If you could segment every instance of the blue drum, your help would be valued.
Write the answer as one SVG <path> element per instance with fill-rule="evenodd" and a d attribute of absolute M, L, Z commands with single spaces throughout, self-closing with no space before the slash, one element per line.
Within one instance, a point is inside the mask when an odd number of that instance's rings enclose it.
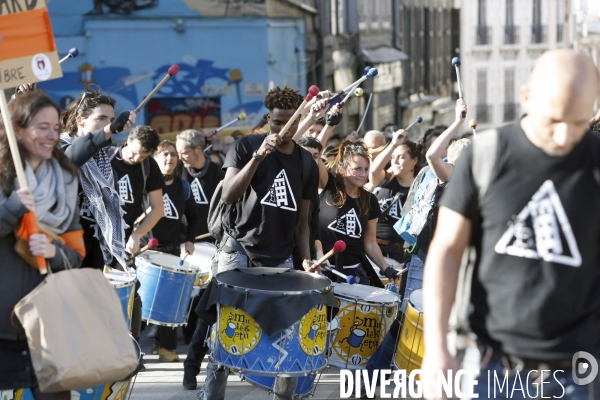
<path fill-rule="evenodd" d="M 130 327 L 130 323 L 132 312 L 135 284 L 137 280 L 135 272 L 131 272 L 130 275 L 125 272 L 114 270 L 110 270 L 112 271 L 104 274 L 104 275 L 115 290 L 121 303 L 125 319 L 128 327 Z"/>
<path fill-rule="evenodd" d="M 318 373 L 313 373 L 307 376 L 300 376 L 294 394 L 298 396 L 305 396 L 313 394 L 316 387 L 315 382 Z M 244 375 L 244 379 L 253 385 L 268 391 L 273 391 L 276 377 L 271 376 Z M 328 323 L 327 338 L 327 348 L 326 353 L 330 354 L 332 345 L 339 330 L 339 321 L 335 318 L 330 322 Z"/>
<path fill-rule="evenodd" d="M 199 269 L 186 262 L 181 263 L 179 258 L 172 255 L 154 251 L 147 251 L 137 258 L 136 262 L 138 279 L 141 285 L 138 291 L 142 302 L 142 319 L 153 324 L 173 327 L 187 324 L 190 307 L 190 300 L 195 280 Z"/>
<path fill-rule="evenodd" d="M 248 313 L 241 309 L 219 303 L 217 322 L 213 326 L 212 339 L 209 343 L 211 359 L 214 363 L 236 369 L 246 376 L 271 377 L 279 376 L 290 377 L 294 376 L 312 378 L 327 365 L 327 307 L 323 304 L 318 304 L 309 309 L 311 303 L 301 301 L 296 304 L 305 304 L 305 308 L 292 311 L 285 308 L 285 304 L 295 303 L 294 296 L 300 298 L 304 295 L 316 297 L 321 295 L 323 288 L 331 289 L 331 282 L 325 277 L 303 272 L 273 268 L 251 268 L 245 272 L 238 270 L 223 272 L 213 278 L 213 286 L 219 286 L 219 296 L 227 297 L 226 291 L 230 291 L 231 300 L 250 310 L 262 310 L 263 315 L 255 315 L 265 324 L 264 328 Z M 281 320 L 285 320 L 275 332 L 271 337 L 266 333 L 271 328 L 268 324 L 277 324 Z M 271 382 L 261 381 L 260 385 L 269 386 Z M 312 387 L 312 383 L 307 381 L 303 386 Z M 249 270 L 262 270 L 259 274 Z M 276 304 L 283 304 L 280 310 Z"/>

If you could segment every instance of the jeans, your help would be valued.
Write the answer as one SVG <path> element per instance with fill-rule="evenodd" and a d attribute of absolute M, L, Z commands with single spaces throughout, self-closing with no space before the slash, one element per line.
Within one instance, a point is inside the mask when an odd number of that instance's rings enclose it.
<path fill-rule="evenodd" d="M 198 400 L 224 400 L 229 370 L 223 367 L 218 367 L 209 361 L 207 369 L 207 375 L 204 387 L 199 393 Z M 218 273 L 238 268 L 247 268 L 249 264 L 249 260 L 246 254 L 239 251 L 234 251 L 230 253 L 219 251 L 216 256 L 218 261 L 217 265 L 213 264 L 213 277 Z M 275 380 L 274 389 L 274 399 L 279 400 L 292 400 L 298 380 L 297 376 L 293 378 L 287 377 L 279 377 Z M 293 269 L 293 261 L 291 255 L 285 262 L 277 266 L 277 268 L 289 268 Z"/>
<path fill-rule="evenodd" d="M 415 290 L 422 288 L 423 282 L 423 277 L 424 263 L 421 258 L 417 254 L 413 254 L 409 263 L 407 264 L 408 272 L 406 280 L 406 288 L 404 294 L 401 308 L 401 312 L 404 313 L 406 310 L 406 306 L 409 299 L 411 293 Z"/>
<path fill-rule="evenodd" d="M 517 376 L 516 371 L 509 371 L 507 380 L 505 381 L 504 365 L 500 356 L 493 356 L 486 367 L 482 369 L 474 387 L 474 393 L 479 395 L 479 399 L 494 398 L 498 399 L 559 398 L 565 400 L 577 400 L 600 399 L 600 378 L 596 378 L 593 382 L 587 385 L 578 385 L 573 382 L 572 368 L 551 372 L 547 371 L 541 386 L 541 377 L 537 371 L 531 372 L 527 370 L 520 371 Z"/>
<path fill-rule="evenodd" d="M 194 377 L 200 373 L 201 363 L 209 349 L 205 343 L 210 327 L 207 323 L 200 319 L 192 336 L 192 340 L 188 348 L 187 356 L 184 362 L 184 370 L 186 375 L 191 373 Z"/>
<path fill-rule="evenodd" d="M 373 375 L 373 371 L 376 369 L 380 370 L 383 369 L 393 369 L 391 366 L 393 357 L 396 352 L 396 347 L 398 336 L 398 329 L 394 329 L 395 335 L 391 330 L 387 332 L 381 344 L 377 348 L 375 352 L 370 357 L 366 367 L 370 381 L 372 381 Z"/>

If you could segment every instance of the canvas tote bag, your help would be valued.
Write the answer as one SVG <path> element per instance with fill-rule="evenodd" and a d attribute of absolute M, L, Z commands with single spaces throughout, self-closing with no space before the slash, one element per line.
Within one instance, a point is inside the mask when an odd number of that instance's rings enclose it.
<path fill-rule="evenodd" d="M 132 373 L 138 365 L 138 356 L 128 330 L 118 296 L 100 270 L 85 268 L 83 269 L 68 269 L 59 273 L 50 273 L 43 282 L 21 300 L 15 307 L 15 313 L 25 330 L 31 358 L 40 389 L 43 393 L 82 389 L 120 380 Z M 68 260 L 60 248 L 64 261 Z"/>

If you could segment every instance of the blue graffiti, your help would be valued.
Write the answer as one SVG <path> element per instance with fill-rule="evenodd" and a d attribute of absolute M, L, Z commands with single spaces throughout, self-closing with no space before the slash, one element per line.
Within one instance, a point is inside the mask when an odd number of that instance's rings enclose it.
<path fill-rule="evenodd" d="M 122 78 L 131 76 L 131 72 L 128 68 L 118 67 L 107 67 L 103 68 L 97 68 L 93 73 L 93 82 L 99 86 L 102 92 L 113 95 L 117 94 L 134 104 L 138 104 L 138 95 L 135 85 L 126 85 Z M 84 85 L 80 80 L 80 72 L 64 72 L 63 78 L 39 83 L 39 87 L 43 88 L 52 98 L 59 102 L 66 97 L 78 97 L 84 89 Z"/>
<path fill-rule="evenodd" d="M 201 94 L 200 89 L 206 81 L 212 78 L 218 78 L 229 84 L 230 80 L 228 73 L 229 70 L 225 68 L 217 68 L 213 67 L 214 62 L 206 60 L 198 60 L 194 66 L 186 63 L 178 64 L 180 68 L 178 73 L 173 77 L 162 87 L 159 93 L 166 96 L 172 96 L 193 97 Z M 168 68 L 172 65 L 164 65 L 156 69 L 154 79 L 155 85 L 166 75 Z"/>

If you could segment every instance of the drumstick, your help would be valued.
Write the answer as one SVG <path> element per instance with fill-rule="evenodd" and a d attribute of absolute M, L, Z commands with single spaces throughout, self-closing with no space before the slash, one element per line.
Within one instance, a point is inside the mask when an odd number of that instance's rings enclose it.
<path fill-rule="evenodd" d="M 356 81 L 341 91 L 333 95 L 333 96 L 326 100 L 328 104 L 334 99 L 350 92 L 357 87 L 363 82 L 367 79 L 375 76 L 378 74 L 378 70 L 375 68 L 371 68 L 367 67 L 365 70 L 364 75 Z"/>
<path fill-rule="evenodd" d="M 59 64 L 61 64 L 65 61 L 70 58 L 74 58 L 78 56 L 79 52 L 80 51 L 76 48 L 71 48 L 66 56 L 62 58 L 59 62 Z"/>
<path fill-rule="evenodd" d="M 407 131 L 413 126 L 418 123 L 422 123 L 423 119 L 421 116 L 417 116 L 415 120 L 404 129 Z"/>
<path fill-rule="evenodd" d="M 373 93 L 371 93 L 368 100 L 363 113 L 363 116 L 359 125 L 356 130 L 359 133 L 366 119 L 367 113 L 370 107 L 371 102 L 373 95 Z"/>
<path fill-rule="evenodd" d="M 460 72 L 459 68 L 461 64 L 461 61 L 459 57 L 454 57 L 452 60 L 452 66 L 454 66 L 456 71 L 458 88 L 459 94 L 459 98 L 463 99 L 461 84 Z M 466 118 L 466 112 L 462 112 L 462 118 Z"/>
<path fill-rule="evenodd" d="M 176 75 L 179 71 L 179 67 L 177 64 L 173 64 L 172 66 L 168 68 L 168 73 L 158 84 L 144 99 L 140 104 L 134 111 L 137 114 L 145 105 L 161 88 L 171 77 Z"/>
<path fill-rule="evenodd" d="M 476 129 L 478 125 L 476 120 L 475 119 L 471 119 L 469 122 L 469 125 L 472 129 L 472 131 L 475 137 L 477 133 L 476 130 Z"/>
<path fill-rule="evenodd" d="M 352 285 L 359 282 L 359 278 L 354 276 L 348 276 L 342 273 L 331 267 L 327 266 L 321 266 L 336 275 L 337 275 L 346 280 L 347 283 Z"/>
<path fill-rule="evenodd" d="M 220 127 L 216 129 L 216 132 L 219 132 L 224 129 L 230 126 L 236 122 L 245 120 L 247 116 L 244 112 L 243 112 L 239 114 L 237 118 Z"/>
<path fill-rule="evenodd" d="M 201 240 L 206 238 L 211 237 L 211 233 L 209 232 L 210 233 L 205 233 L 200 235 L 196 237 L 195 236 L 195 240 Z"/>
<path fill-rule="evenodd" d="M 333 256 L 335 253 L 339 253 L 345 251 L 346 247 L 345 241 L 339 240 L 334 243 L 334 244 L 333 248 L 317 261 L 315 262 L 313 266 L 315 267 L 319 267 L 324 262 Z"/>
<path fill-rule="evenodd" d="M 148 244 L 140 249 L 132 255 L 129 259 L 135 258 L 144 252 L 148 250 L 152 250 L 158 246 L 159 244 L 158 240 L 155 238 L 153 238 L 149 240 Z"/>
<path fill-rule="evenodd" d="M 319 93 L 319 89 L 316 85 L 313 85 L 308 89 L 308 93 L 302 103 L 295 112 L 278 134 L 281 137 L 285 135 L 285 134 L 301 112 L 309 101 L 315 96 Z"/>

